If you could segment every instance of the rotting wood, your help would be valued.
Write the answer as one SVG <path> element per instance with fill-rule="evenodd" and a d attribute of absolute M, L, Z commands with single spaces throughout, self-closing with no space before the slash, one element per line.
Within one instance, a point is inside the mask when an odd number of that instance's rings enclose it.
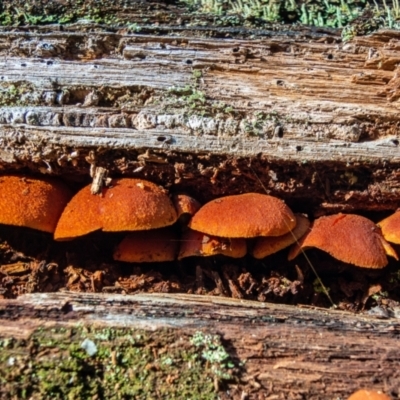
<path fill-rule="evenodd" d="M 303 37 L 289 38 L 278 33 L 271 38 L 251 41 L 210 39 L 132 35 L 118 35 L 113 53 L 102 52 L 93 60 L 81 62 L 83 55 L 73 54 L 76 60 L 69 60 L 68 52 L 54 55 L 44 66 L 42 60 L 29 53 L 19 57 L 8 54 L 0 66 L 3 85 L 23 80 L 33 91 L 25 99 L 29 104 L 28 108 L 12 108 L 3 110 L 2 122 L 15 124 L 26 122 L 30 125 L 67 125 L 78 127 L 107 127 L 98 116 L 123 113 L 133 121 L 124 121 L 127 127 L 152 133 L 156 124 L 162 130 L 173 124 L 175 130 L 197 135 L 201 144 L 203 136 L 216 136 L 223 139 L 227 136 L 244 137 L 256 147 L 258 138 L 271 139 L 277 126 L 283 127 L 282 135 L 296 146 L 307 146 L 307 140 L 326 142 L 337 139 L 347 148 L 349 142 L 370 141 L 387 138 L 388 145 L 396 147 L 398 119 L 396 101 L 397 78 L 393 53 L 397 54 L 398 33 L 384 31 L 367 38 L 355 39 L 350 43 L 343 44 L 336 38 L 328 43 Z M 210 100 L 223 103 L 243 114 L 240 119 L 220 113 L 212 118 L 204 117 L 192 110 L 192 115 L 179 119 L 177 114 L 165 113 L 165 104 L 153 104 L 151 97 L 156 97 L 155 93 L 149 95 L 146 104 L 131 105 L 127 110 L 116 107 L 111 99 L 106 99 L 109 90 L 146 88 L 155 91 L 163 91 L 189 83 L 194 69 L 204 73 L 198 88 Z M 98 92 L 97 102 L 82 98 L 81 109 L 76 107 L 82 95 L 91 96 L 94 91 Z M 35 102 L 49 105 L 63 104 L 63 108 L 41 107 L 36 111 Z M 69 90 L 69 102 L 60 99 L 60 92 Z M 214 152 L 206 140 L 199 150 Z M 356 156 L 352 150 L 341 153 L 343 159 Z M 275 156 L 275 147 L 260 150 L 271 156 Z M 324 160 L 324 154 L 315 154 L 310 160 Z M 108 102 L 109 108 L 94 108 L 99 104 Z M 40 44 L 47 43 L 45 36 L 35 40 Z M 96 135 L 100 138 L 112 136 L 105 132 Z M 236 149 L 222 149 L 221 151 L 235 153 Z M 27 38 L 31 47 L 36 37 Z M 381 157 L 379 152 L 365 157 Z M 250 126 L 256 122 L 261 126 L 256 129 Z M 256 153 L 250 146 L 246 153 Z M 91 36 L 87 34 L 83 46 Z M 138 148 L 141 144 L 132 142 Z"/>
<path fill-rule="evenodd" d="M 89 164 L 84 161 L 90 152 L 95 152 L 98 167 L 109 171 L 111 177 L 120 174 L 149 178 L 172 189 L 183 190 L 202 197 L 203 201 L 225 194 L 241 191 L 267 191 L 292 203 L 312 201 L 311 208 L 316 215 L 331 211 L 392 210 L 397 208 L 400 186 L 399 127 L 396 60 L 400 59 L 398 32 L 385 30 L 344 43 L 336 31 L 300 28 L 296 31 L 229 30 L 229 38 L 219 38 L 227 28 L 193 29 L 189 27 L 172 28 L 167 34 L 159 27 L 145 34 L 132 34 L 89 24 L 75 24 L 63 32 L 48 26 L 30 30 L 26 28 L 1 31 L 0 103 L 4 105 L 0 111 L 0 163 L 3 171 L 29 170 L 34 173 L 89 176 Z M 329 169 L 329 174 L 323 174 L 324 167 Z"/>
<path fill-rule="evenodd" d="M 371 387 L 382 390 L 395 396 L 399 396 L 400 378 L 399 371 L 400 361 L 400 351 L 398 347 L 398 337 L 400 330 L 399 320 L 395 318 L 381 319 L 366 314 L 358 315 L 337 311 L 263 303 L 208 296 L 157 294 L 140 294 L 132 296 L 71 293 L 26 294 L 15 300 L 5 300 L 0 303 L 0 337 L 28 337 L 35 327 L 43 326 L 73 326 L 80 324 L 102 326 L 141 328 L 153 330 L 167 327 L 177 329 L 182 332 L 203 330 L 220 334 L 234 359 L 245 361 L 239 383 L 228 398 L 238 398 L 243 387 L 252 381 L 250 398 L 257 398 L 261 392 L 264 396 L 275 395 L 277 399 L 300 398 L 314 399 L 329 398 L 344 398 L 353 390 L 359 387 Z"/>
<path fill-rule="evenodd" d="M 400 58 L 399 48 L 400 36 L 396 31 L 381 31 L 343 44 L 336 31 L 305 29 L 281 32 L 248 30 L 255 38 L 246 40 L 245 29 L 230 31 L 230 38 L 209 37 L 224 29 L 173 28 L 167 33 L 130 34 L 123 31 L 106 31 L 97 25 L 77 24 L 62 32 L 48 26 L 34 29 L 23 28 L 1 33 L 0 87 L 2 91 L 0 118 L 0 164 L 4 172 L 26 170 L 53 175 L 89 177 L 90 164 L 85 161 L 90 152 L 95 152 L 98 167 L 109 171 L 110 177 L 122 174 L 151 179 L 175 191 L 187 191 L 205 201 L 224 194 L 245 191 L 259 191 L 279 196 L 291 204 L 308 203 L 307 211 L 317 215 L 333 211 L 395 210 L 398 206 L 398 193 L 400 188 L 399 125 L 396 60 Z"/>

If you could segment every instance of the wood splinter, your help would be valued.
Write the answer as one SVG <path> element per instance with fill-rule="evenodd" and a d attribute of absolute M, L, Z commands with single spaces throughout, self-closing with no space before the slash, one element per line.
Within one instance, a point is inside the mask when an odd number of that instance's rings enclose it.
<path fill-rule="evenodd" d="M 104 185 L 108 187 L 111 182 L 111 178 L 108 177 L 108 171 L 106 168 L 102 167 L 96 165 L 96 157 L 94 151 L 90 151 L 88 156 L 84 159 L 90 164 L 90 175 L 92 178 L 92 182 L 90 190 L 91 194 L 95 195 L 96 194 L 100 194 Z"/>

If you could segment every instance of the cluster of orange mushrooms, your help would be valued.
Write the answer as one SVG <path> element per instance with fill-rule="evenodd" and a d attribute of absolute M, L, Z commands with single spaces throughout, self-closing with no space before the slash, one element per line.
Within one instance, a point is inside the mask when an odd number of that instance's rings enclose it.
<path fill-rule="evenodd" d="M 249 193 L 218 198 L 202 206 L 194 199 L 184 194 L 170 196 L 164 189 L 149 181 L 130 178 L 115 179 L 97 195 L 92 195 L 90 185 L 85 187 L 74 195 L 64 182 L 49 178 L 35 178 L 10 175 L 0 177 L 0 223 L 31 228 L 51 233 L 57 241 L 71 240 L 98 230 L 109 232 L 125 231 L 127 235 L 115 249 L 113 257 L 117 261 L 138 262 L 170 261 L 192 256 L 210 256 L 220 254 L 235 258 L 243 257 L 249 252 L 254 258 L 261 259 L 294 244 L 289 253 L 289 260 L 293 259 L 301 252 L 310 247 L 321 249 L 337 259 L 360 267 L 373 268 L 382 268 L 388 264 L 387 254 L 398 260 L 397 254 L 388 242 L 400 243 L 400 211 L 377 224 L 364 217 L 352 214 L 338 214 L 318 218 L 311 224 L 303 214 L 294 214 L 282 200 L 265 194 Z"/>
<path fill-rule="evenodd" d="M 368 390 L 362 389 L 355 392 L 349 397 L 348 396 L 348 400 L 391 400 L 390 397 L 380 391 Z"/>

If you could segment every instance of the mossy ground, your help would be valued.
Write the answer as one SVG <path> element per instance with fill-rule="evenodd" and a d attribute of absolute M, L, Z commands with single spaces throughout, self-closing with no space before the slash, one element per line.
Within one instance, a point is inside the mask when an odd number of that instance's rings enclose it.
<path fill-rule="evenodd" d="M 0 398 L 16 399 L 153 399 L 157 398 L 174 399 L 216 399 L 219 385 L 223 380 L 232 379 L 233 365 L 217 335 L 205 335 L 200 332 L 185 335 L 169 329 L 163 329 L 152 332 L 136 329 L 121 328 L 67 327 L 35 329 L 28 339 L 0 339 Z"/>
<path fill-rule="evenodd" d="M 157 9 L 154 15 L 141 14 L 139 19 L 134 16 L 137 12 L 138 3 L 126 0 L 96 2 L 96 0 L 78 1 L 67 0 L 62 2 L 42 0 L 31 1 L 14 0 L 16 1 L 4 0 L 0 6 L 0 26 L 25 26 L 53 24 L 65 24 L 79 22 L 88 22 L 113 26 L 124 26 L 133 32 L 140 32 L 146 25 L 146 29 L 153 24 L 165 23 L 175 25 L 177 18 L 184 24 L 192 26 L 201 24 L 220 26 L 261 27 L 267 24 L 301 24 L 313 26 L 332 28 L 343 28 L 343 39 L 348 39 L 357 34 L 366 34 L 381 27 L 386 27 L 398 29 L 400 25 L 400 9 L 399 0 L 380 1 L 372 0 L 304 0 L 300 1 L 290 0 L 183 0 L 170 3 L 173 8 L 166 13 L 161 9 Z"/>

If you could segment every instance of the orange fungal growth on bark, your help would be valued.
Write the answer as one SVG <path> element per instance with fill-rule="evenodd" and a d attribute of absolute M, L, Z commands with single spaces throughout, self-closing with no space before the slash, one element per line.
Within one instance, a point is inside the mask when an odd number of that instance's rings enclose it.
<path fill-rule="evenodd" d="M 243 194 L 228 196 L 216 199 L 204 205 L 193 217 L 189 224 L 191 229 L 208 234 L 213 236 L 235 238 L 249 238 L 259 236 L 280 236 L 285 234 L 295 227 L 296 221 L 292 212 L 286 204 L 281 200 L 269 195 L 254 193 Z"/>
<path fill-rule="evenodd" d="M 335 258 L 341 261 L 361 267 L 370 268 L 382 268 L 386 266 L 388 262 L 386 253 L 398 259 L 396 254 L 392 247 L 387 243 L 381 234 L 379 228 L 371 221 L 364 217 L 352 214 L 340 214 L 333 215 L 322 217 L 315 220 L 308 234 L 303 237 L 298 244 L 294 246 L 289 255 L 289 260 L 293 259 L 300 253 L 301 249 L 305 249 L 315 247 L 328 253 Z"/>
<path fill-rule="evenodd" d="M 300 214 L 296 214 L 296 226 L 289 232 L 284 235 L 280 236 L 262 237 L 257 237 L 253 248 L 252 253 L 253 257 L 257 259 L 262 259 L 283 249 L 298 241 L 307 231 L 310 225 L 308 218 Z"/>
<path fill-rule="evenodd" d="M 355 392 L 349 397 L 348 396 L 348 400 L 391 400 L 391 398 L 385 394 L 380 391 L 377 391 L 369 390 L 362 389 Z"/>
<path fill-rule="evenodd" d="M 110 232 L 147 230 L 160 228 L 171 225 L 177 221 L 177 215 L 172 202 L 164 190 L 158 186 L 150 182 L 138 179 L 123 178 L 112 182 L 112 186 L 103 189 L 101 195 L 90 195 L 90 185 L 84 188 L 73 197 L 66 207 L 58 223 L 54 236 L 55 240 L 69 240 L 100 229 Z"/>
<path fill-rule="evenodd" d="M 240 258 L 245 256 L 247 252 L 247 247 L 246 240 L 242 238 L 223 238 L 209 235 L 189 229 L 187 229 L 183 234 L 181 238 L 181 244 L 178 259 L 194 256 L 206 256 L 223 255 L 235 258 Z"/>
<path fill-rule="evenodd" d="M 116 248 L 113 256 L 114 260 L 134 263 L 151 262 L 159 262 L 172 261 L 176 259 L 178 248 L 178 239 L 173 228 L 168 227 L 164 228 L 145 231 L 140 231 L 129 233 Z"/>
<path fill-rule="evenodd" d="M 70 199 L 72 194 L 68 187 L 60 181 L 50 178 L 30 178 L 14 175 L 0 177 L 0 223 L 3 224 L 26 227 L 50 233 L 54 232 L 58 220 L 64 208 Z"/>
<path fill-rule="evenodd" d="M 377 224 L 381 229 L 384 238 L 388 241 L 396 244 L 400 244 L 400 211 L 396 211 L 395 213 L 381 221 Z"/>

